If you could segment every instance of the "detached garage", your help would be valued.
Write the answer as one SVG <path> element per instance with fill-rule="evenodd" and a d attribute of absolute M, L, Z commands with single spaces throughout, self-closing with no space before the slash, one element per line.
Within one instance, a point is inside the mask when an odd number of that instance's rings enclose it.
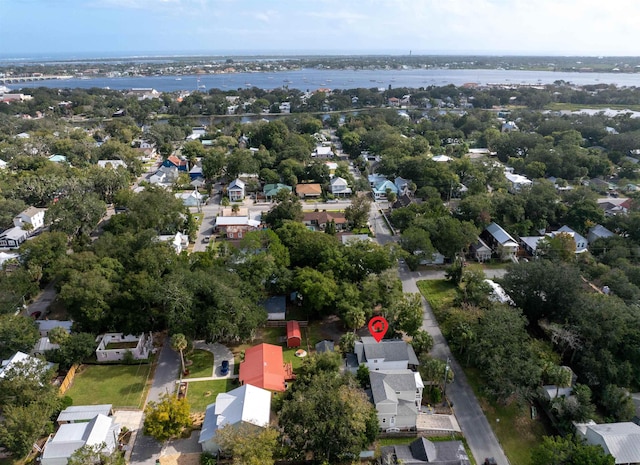
<path fill-rule="evenodd" d="M 300 347 L 301 343 L 301 332 L 300 327 L 298 321 L 287 321 L 287 347 L 289 348 Z"/>

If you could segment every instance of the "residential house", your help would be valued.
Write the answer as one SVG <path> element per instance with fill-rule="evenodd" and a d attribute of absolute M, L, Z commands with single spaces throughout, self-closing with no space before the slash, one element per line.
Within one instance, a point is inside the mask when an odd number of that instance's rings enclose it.
<path fill-rule="evenodd" d="M 319 198 L 322 194 L 322 189 L 320 183 L 307 183 L 305 184 L 297 184 L 296 189 L 296 193 L 299 197 L 303 199 L 312 198 Z"/>
<path fill-rule="evenodd" d="M 473 258 L 477 261 L 482 263 L 491 260 L 492 251 L 490 247 L 478 236 L 477 242 L 470 246 L 470 253 Z"/>
<path fill-rule="evenodd" d="M 470 465 L 471 462 L 467 454 L 463 442 L 458 440 L 433 442 L 423 437 L 419 437 L 408 445 L 399 445 L 385 446 L 381 448 L 381 465 L 423 465 L 427 464 L 440 465 Z"/>
<path fill-rule="evenodd" d="M 401 177 L 396 177 L 394 181 L 395 187 L 396 185 L 398 195 L 400 196 L 405 195 L 410 193 L 410 191 L 409 187 L 412 181 L 405 179 Z"/>
<path fill-rule="evenodd" d="M 318 147 L 317 145 L 311 155 L 312 158 L 318 158 L 322 159 L 333 158 L 335 155 L 331 147 L 332 146 L 328 146 L 320 145 Z"/>
<path fill-rule="evenodd" d="M 575 243 L 575 253 L 579 254 L 587 251 L 588 243 L 587 239 L 574 230 L 568 226 L 564 225 L 556 231 L 546 234 L 551 237 L 555 237 L 561 234 L 566 234 L 572 237 Z"/>
<path fill-rule="evenodd" d="M 0 169 L 6 169 L 8 165 L 9 164 L 5 161 L 1 159 L 0 160 Z"/>
<path fill-rule="evenodd" d="M 44 208 L 38 208 L 31 206 L 16 216 L 13 220 L 14 226 L 27 230 L 31 232 L 35 231 L 44 227 L 44 220 L 46 209 Z M 28 227 L 25 225 L 29 225 Z"/>
<path fill-rule="evenodd" d="M 515 122 L 511 121 L 507 121 L 503 123 L 501 128 L 501 132 L 505 133 L 516 131 L 520 130 L 519 129 Z"/>
<path fill-rule="evenodd" d="M 248 424 L 262 428 L 268 426 L 270 420 L 271 392 L 249 384 L 247 384 L 226 393 L 217 394 L 216 402 L 207 406 L 204 419 L 198 441 L 204 452 L 217 453 L 221 450 L 216 441 L 216 433 L 218 429 L 228 426 L 236 427 L 242 424 Z"/>
<path fill-rule="evenodd" d="M 267 320 L 280 321 L 285 320 L 286 316 L 286 296 L 272 296 L 265 300 L 262 305 L 267 313 Z"/>
<path fill-rule="evenodd" d="M 359 366 L 363 364 L 367 366 L 370 371 L 391 370 L 416 369 L 419 364 L 419 362 L 412 346 L 403 340 L 383 340 L 378 343 L 373 337 L 367 336 L 363 336 L 360 341 L 355 341 L 354 354 L 347 354 L 347 366 L 350 371 L 356 372 Z"/>
<path fill-rule="evenodd" d="M 347 181 L 341 177 L 333 177 L 330 181 L 330 190 L 333 195 L 339 197 L 344 197 L 352 195 L 352 190 L 349 186 Z"/>
<path fill-rule="evenodd" d="M 0 268 L 4 267 L 4 264 L 12 261 L 17 264 L 20 254 L 16 253 L 10 253 L 0 252 Z"/>
<path fill-rule="evenodd" d="M 347 246 L 361 242 L 374 242 L 373 238 L 366 234 L 361 234 L 341 233 L 340 237 L 342 244 Z"/>
<path fill-rule="evenodd" d="M 205 136 L 207 131 L 205 127 L 193 127 L 192 129 L 192 133 L 185 138 L 189 141 L 193 140 L 197 140 Z"/>
<path fill-rule="evenodd" d="M 387 192 L 391 193 L 398 194 L 398 190 L 395 184 L 388 180 L 384 180 L 374 186 L 372 190 L 375 200 L 387 200 Z"/>
<path fill-rule="evenodd" d="M 238 201 L 243 201 L 246 195 L 245 186 L 245 182 L 238 178 L 229 184 L 227 191 L 229 200 L 233 202 Z"/>
<path fill-rule="evenodd" d="M 88 405 L 70 406 L 60 412 L 56 420 L 59 425 L 65 424 L 86 422 L 91 420 L 99 415 L 111 416 L 112 412 L 112 404 L 101 404 L 99 405 Z"/>
<path fill-rule="evenodd" d="M 174 235 L 161 235 L 157 237 L 157 240 L 161 242 L 165 242 L 169 243 L 171 247 L 175 250 L 176 254 L 180 254 L 182 251 L 187 249 L 189 241 L 188 236 L 178 232 Z"/>
<path fill-rule="evenodd" d="M 180 199 L 185 207 L 201 207 L 203 200 L 203 196 L 195 189 L 191 192 L 186 192 L 178 193 L 174 194 L 176 198 Z"/>
<path fill-rule="evenodd" d="M 149 183 L 154 184 L 172 184 L 177 180 L 179 175 L 179 171 L 177 167 L 173 166 L 161 166 L 154 174 L 149 177 Z"/>
<path fill-rule="evenodd" d="M 530 187 L 533 183 L 531 180 L 524 176 L 505 171 L 504 174 L 509 184 L 508 190 L 512 193 L 516 193 L 520 192 L 524 189 Z"/>
<path fill-rule="evenodd" d="M 347 221 L 344 212 L 313 211 L 314 212 L 303 212 L 303 222 L 309 229 L 325 231 L 327 224 L 333 221 L 337 231 L 345 230 L 347 226 Z"/>
<path fill-rule="evenodd" d="M 277 391 L 281 392 L 285 390 L 285 382 L 288 376 L 292 378 L 292 369 L 289 363 L 285 368 L 282 350 L 282 347 L 264 343 L 251 347 L 245 351 L 244 361 L 240 364 L 239 379 L 241 384 L 248 384 L 272 391 Z"/>
<path fill-rule="evenodd" d="M 54 365 L 43 360 L 19 351 L 6 360 L 3 360 L 0 366 L 0 378 L 4 378 L 11 370 L 18 370 L 23 373 L 32 374 L 46 371 L 51 369 Z"/>
<path fill-rule="evenodd" d="M 398 196 L 397 200 L 393 203 L 392 207 L 393 209 L 402 208 L 406 207 L 414 202 L 413 198 L 408 194 L 404 194 L 399 196 Z"/>
<path fill-rule="evenodd" d="M 287 321 L 286 328 L 287 333 L 286 338 L 287 347 L 290 348 L 300 347 L 301 343 L 301 332 L 299 322 L 294 320 L 290 320 L 292 321 Z"/>
<path fill-rule="evenodd" d="M 601 446 L 604 450 L 606 454 L 613 456 L 615 460 L 615 464 L 640 464 L 640 426 L 632 422 L 627 422 L 600 424 L 591 421 L 583 424 L 576 424 L 576 436 L 585 440 L 588 444 Z"/>
<path fill-rule="evenodd" d="M 511 236 L 500 226 L 493 221 L 491 224 L 487 226 L 481 234 L 481 237 L 485 242 L 500 259 L 505 260 L 511 260 L 516 261 L 519 248 L 517 241 Z"/>
<path fill-rule="evenodd" d="M 265 184 L 263 190 L 263 194 L 267 201 L 271 201 L 281 190 L 285 190 L 291 193 L 293 189 L 291 186 L 280 183 L 273 184 Z"/>
<path fill-rule="evenodd" d="M 603 226 L 598 224 L 589 229 L 588 233 L 587 238 L 588 243 L 591 244 L 599 239 L 604 239 L 616 236 L 614 233 Z"/>
<path fill-rule="evenodd" d="M 118 446 L 117 439 L 120 432 L 120 425 L 115 423 L 113 418 L 102 414 L 99 414 L 88 422 L 80 423 L 70 423 L 61 425 L 55 435 L 48 440 L 44 446 L 44 450 L 42 454 L 40 463 L 43 465 L 66 465 L 69 459 L 74 452 L 84 446 L 98 446 L 102 445 L 105 452 L 110 453 L 114 452 Z"/>
<path fill-rule="evenodd" d="M 99 160 L 97 163 L 98 166 L 102 168 L 107 168 L 116 169 L 121 168 L 126 169 L 127 167 L 126 163 L 122 160 L 116 159 L 112 160 Z"/>
<path fill-rule="evenodd" d="M 371 188 L 375 187 L 374 186 L 387 180 L 386 176 L 380 174 L 374 173 L 375 174 L 368 175 L 368 180 Z"/>
<path fill-rule="evenodd" d="M 600 208 L 604 211 L 605 216 L 626 215 L 631 207 L 632 199 L 627 198 L 623 199 L 617 198 L 609 198 L 605 199 L 598 199 L 597 203 Z"/>
<path fill-rule="evenodd" d="M 122 333 L 107 333 L 95 339 L 98 344 L 96 351 L 96 357 L 98 362 L 109 361 L 119 361 L 124 359 L 127 352 L 130 352 L 135 360 L 139 360 L 148 359 L 150 353 L 153 348 L 153 340 L 151 335 L 143 333 L 139 336 L 131 335 L 125 335 Z"/>
<path fill-rule="evenodd" d="M 14 227 L 3 231 L 0 235 L 0 248 L 8 248 L 12 249 L 17 248 L 29 237 L 29 232 L 26 231 L 19 227 Z"/>
<path fill-rule="evenodd" d="M 376 408 L 380 429 L 384 431 L 389 430 L 408 430 L 416 428 L 418 413 L 421 409 L 422 396 L 424 385 L 419 372 L 415 372 L 407 369 L 391 370 L 371 371 L 369 375 L 373 402 Z"/>
<path fill-rule="evenodd" d="M 194 165 L 189 172 L 189 176 L 192 181 L 197 179 L 201 179 L 204 177 L 203 172 L 202 166 L 199 164 L 194 164 Z"/>
<path fill-rule="evenodd" d="M 335 174 L 336 169 L 337 171 L 338 165 L 336 162 L 330 162 L 328 161 L 323 164 L 329 169 L 330 178 L 331 176 L 332 178 Z"/>
<path fill-rule="evenodd" d="M 520 236 L 520 245 L 522 249 L 529 257 L 537 257 L 537 250 L 539 243 L 545 236 Z"/>
<path fill-rule="evenodd" d="M 223 234 L 227 239 L 242 239 L 247 232 L 257 230 L 260 225 L 260 221 L 258 220 L 251 219 L 247 216 L 218 216 L 215 220 L 213 228 L 214 232 Z"/>
<path fill-rule="evenodd" d="M 167 159 L 163 161 L 162 166 L 169 168 L 170 167 L 174 167 L 178 169 L 178 171 L 185 172 L 189 172 L 188 164 L 188 160 L 182 158 L 175 155 L 170 155 Z"/>

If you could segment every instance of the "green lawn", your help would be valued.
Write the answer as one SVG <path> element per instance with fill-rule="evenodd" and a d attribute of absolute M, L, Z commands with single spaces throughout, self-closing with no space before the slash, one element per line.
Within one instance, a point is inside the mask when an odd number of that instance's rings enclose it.
<path fill-rule="evenodd" d="M 456 296 L 456 289 L 454 284 L 447 280 L 424 280 L 416 282 L 420 291 L 429 303 L 436 317 L 441 320 L 443 311 L 452 304 Z"/>
<path fill-rule="evenodd" d="M 84 365 L 82 371 L 76 375 L 72 386 L 65 394 L 73 399 L 73 405 L 113 404 L 114 407 L 127 407 L 142 408 L 147 391 L 147 383 L 152 364 L 136 365 Z"/>
<path fill-rule="evenodd" d="M 213 373 L 214 361 L 213 354 L 208 351 L 196 349 L 192 353 L 185 356 L 192 364 L 187 367 L 189 371 L 189 375 L 184 378 L 190 378 L 211 377 Z"/>
<path fill-rule="evenodd" d="M 221 380 L 201 381 L 196 381 L 188 383 L 187 399 L 190 405 L 192 413 L 199 412 L 204 412 L 207 406 L 208 405 L 215 402 L 217 394 L 229 391 L 236 387 L 235 380 L 222 379 Z"/>

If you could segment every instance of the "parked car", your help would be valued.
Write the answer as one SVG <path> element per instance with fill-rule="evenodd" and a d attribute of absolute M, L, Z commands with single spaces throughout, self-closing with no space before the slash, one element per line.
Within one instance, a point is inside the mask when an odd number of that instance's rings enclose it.
<path fill-rule="evenodd" d="M 227 375 L 229 372 L 229 361 L 227 360 L 223 360 L 221 364 L 221 375 Z"/>
<path fill-rule="evenodd" d="M 491 457 L 487 458 L 485 458 L 484 463 L 484 465 L 497 465 L 495 458 Z"/>

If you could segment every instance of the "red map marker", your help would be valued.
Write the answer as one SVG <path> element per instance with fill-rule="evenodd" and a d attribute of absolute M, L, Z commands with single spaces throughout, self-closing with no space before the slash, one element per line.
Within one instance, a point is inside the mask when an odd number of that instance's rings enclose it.
<path fill-rule="evenodd" d="M 389 326 L 387 321 L 384 317 L 380 316 L 376 316 L 371 319 L 368 324 L 369 331 L 374 339 L 379 343 L 383 338 L 387 331 Z"/>

